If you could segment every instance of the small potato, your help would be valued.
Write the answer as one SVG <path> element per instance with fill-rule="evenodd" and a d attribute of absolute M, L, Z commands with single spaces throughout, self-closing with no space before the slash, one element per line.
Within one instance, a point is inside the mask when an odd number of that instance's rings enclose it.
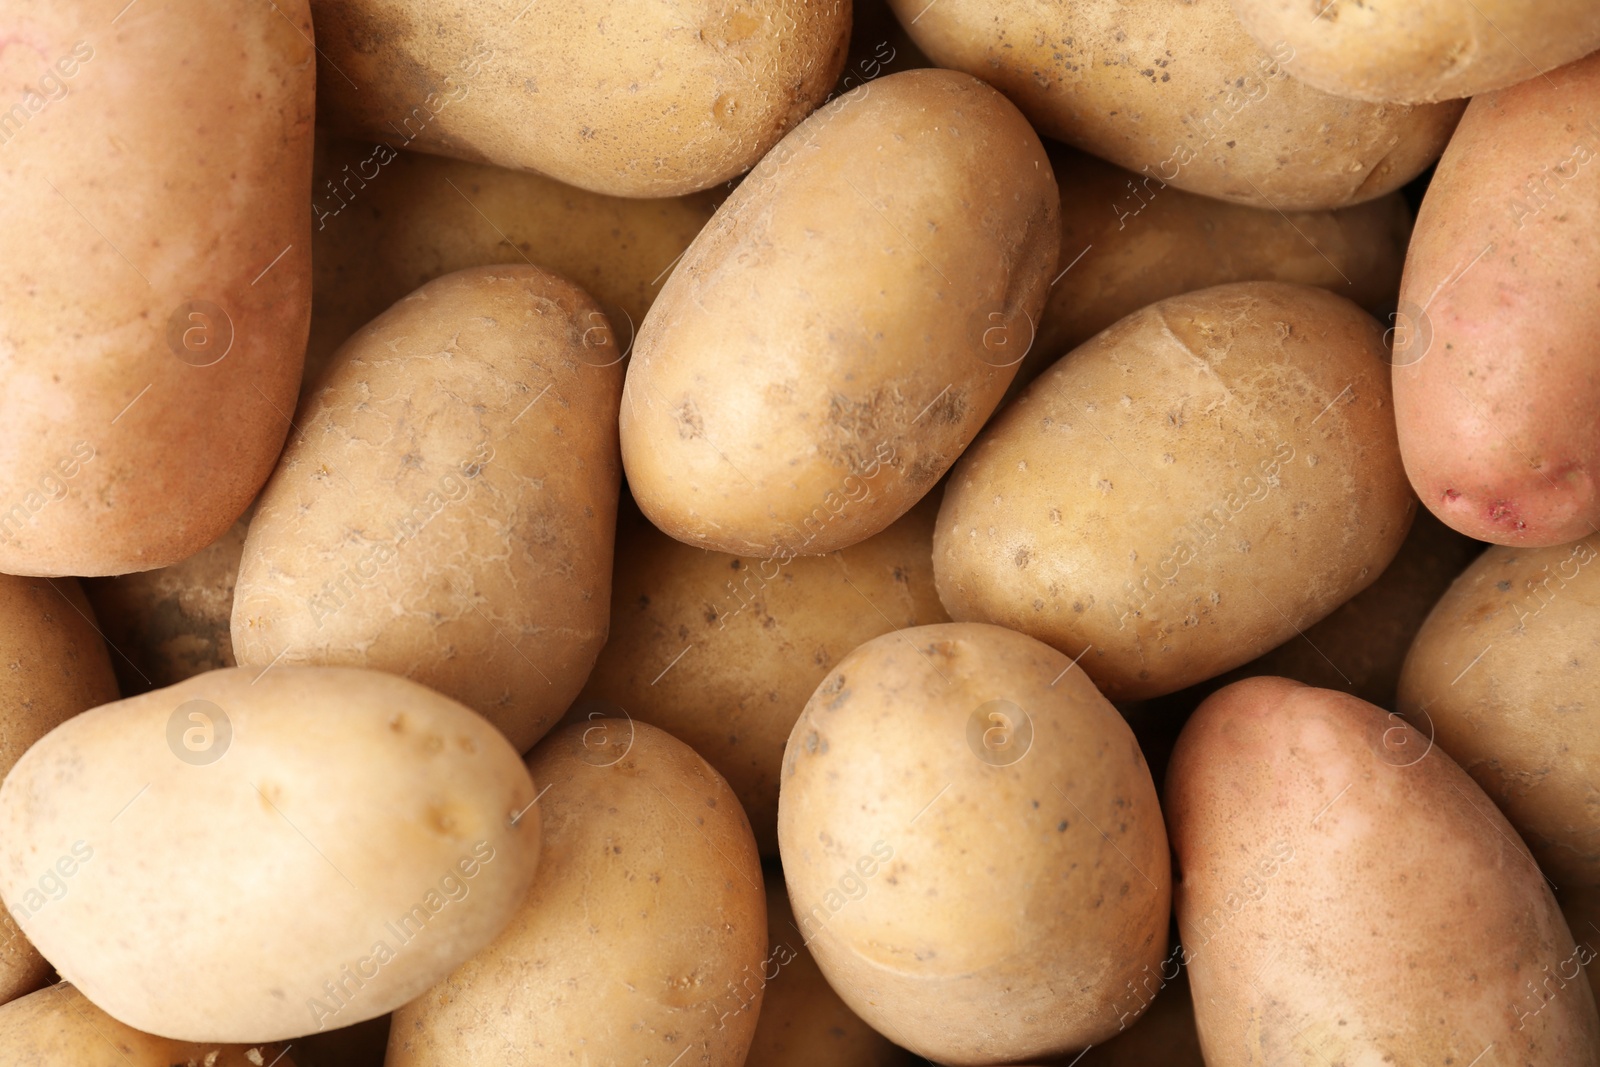
<path fill-rule="evenodd" d="M 1258 1067 L 1265 1064 L 1536 1064 L 1540 1067 L 1591 1067 L 1600 1060 L 1600 1020 L 1588 991 L 1575 983 L 1540 996 L 1529 982 L 1574 955 L 1574 940 L 1531 855 L 1493 804 L 1449 757 L 1397 717 L 1353 697 L 1274 678 L 1258 678 L 1232 685 L 1209 698 L 1190 720 L 1173 756 L 1165 799 L 1174 850 L 1176 915 L 1190 974 L 1201 1044 L 1208 1067 Z"/>
<path fill-rule="evenodd" d="M 1280 283 L 1240 283 L 1164 300 L 1123 320 L 1054 365 L 997 418 L 962 459 L 947 486 L 935 534 L 934 565 L 941 600 L 956 620 L 992 622 L 1026 632 L 1073 656 L 1108 698 L 1132 701 L 1169 693 L 1247 662 L 1327 615 L 1376 579 L 1400 547 L 1415 509 L 1394 441 L 1385 348 L 1378 324 L 1352 303 L 1319 289 Z"/>
<path fill-rule="evenodd" d="M 790 898 L 802 934 L 829 983 L 852 1010 L 897 1044 L 945 1065 L 1002 1064 L 1061 1054 L 1107 1038 L 1126 1024 L 1114 1007 L 1125 987 L 1158 965 L 1166 945 L 1170 889 L 1167 843 L 1149 771 L 1127 724 L 1067 657 L 1031 638 L 990 625 L 946 624 L 902 630 L 873 639 L 845 657 L 816 691 L 795 727 L 785 752 L 778 831 Z"/>
<path fill-rule="evenodd" d="M 762 998 L 760 979 L 767 953 L 765 911 L 759 858 L 746 820 L 726 782 L 685 744 L 643 723 L 606 719 L 562 728 L 545 739 L 528 758 L 529 770 L 545 785 L 540 808 L 545 843 L 539 879 L 504 934 L 438 985 L 394 1014 L 386 1067 L 482 1067 L 493 1064 L 647 1064 L 740 1067 L 746 1059 Z"/>
<path fill-rule="evenodd" d="M 299 418 L 306 434 L 291 443 L 257 505 L 241 561 L 232 619 L 234 653 L 243 665 L 286 663 L 359 666 L 404 674 L 476 709 L 524 752 L 553 725 L 579 691 L 605 639 L 620 468 L 614 419 L 621 386 L 620 353 L 605 316 L 587 294 L 552 274 L 524 265 L 472 268 L 431 281 L 351 338 Z"/>
<path fill-rule="evenodd" d="M 0 890 L 21 928 L 62 975 L 102 1009 L 130 1027 L 183 1042 L 254 1042 L 278 1040 L 380 1016 L 423 992 L 492 939 L 508 922 L 531 883 L 540 852 L 538 816 L 518 818 L 535 800 L 534 786 L 515 751 L 482 717 L 422 686 L 381 672 L 280 666 L 264 672 L 239 668 L 214 672 L 76 716 L 33 745 L 0 785 Z"/>

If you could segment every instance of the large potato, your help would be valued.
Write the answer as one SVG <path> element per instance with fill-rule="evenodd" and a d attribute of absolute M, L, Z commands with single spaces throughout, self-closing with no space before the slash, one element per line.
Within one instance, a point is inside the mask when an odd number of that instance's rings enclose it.
<path fill-rule="evenodd" d="M 688 543 L 750 557 L 817 555 L 848 546 L 884 529 L 933 487 L 998 403 L 1024 352 L 1056 263 L 1059 197 L 1043 148 L 1023 117 L 997 93 L 972 77 L 946 71 L 910 70 L 880 78 L 835 100 L 791 133 L 736 190 L 692 245 L 645 320 L 628 372 L 620 421 L 623 457 L 631 489 L 645 514 L 667 533 Z"/>
<path fill-rule="evenodd" d="M 1240 283 L 1169 299 L 1128 317 L 1054 365 L 992 423 L 956 468 L 945 493 L 933 546 L 940 597 L 954 619 L 1000 623 L 1036 637 L 1075 657 L 1107 697 L 1127 701 L 1171 692 L 1248 661 L 1316 622 L 1376 579 L 1400 547 L 1415 509 L 1394 442 L 1385 347 L 1379 325 L 1352 303 L 1322 290 L 1280 283 Z"/>
<path fill-rule="evenodd" d="M 756 1024 L 767 945 L 760 863 L 747 821 L 726 782 L 687 746 L 652 726 L 605 718 L 558 729 L 529 755 L 529 769 L 546 788 L 540 807 L 544 838 L 540 877 L 505 933 L 434 988 L 395 1014 L 386 1067 L 472 1067 L 513 1063 L 534 1067 L 584 1063 L 741 1067 Z"/>
<path fill-rule="evenodd" d="M 1593 531 L 1600 520 L 1600 420 L 1600 376 L 1594 372 L 1593 346 L 1600 329 L 1600 295 L 1592 281 L 1600 269 L 1600 130 L 1592 118 L 1600 105 L 1599 54 L 1508 90 L 1475 98 L 1426 191 L 1407 258 L 1400 303 L 1409 328 L 1396 334 L 1394 389 L 1400 445 L 1408 474 L 1423 503 L 1445 522 L 1474 538 L 1497 543 L 1547 546 L 1568 543 Z"/>
<path fill-rule="evenodd" d="M 518 755 L 489 724 L 470 710 L 414 683 L 379 672 L 280 666 L 264 672 L 238 668 L 208 673 L 159 691 L 106 705 L 71 719 L 31 747 L 0 786 L 0 889 L 22 929 L 63 976 L 104 1011 L 138 1030 L 186 1042 L 260 1042 L 340 1027 L 378 1016 L 417 996 L 492 939 L 508 922 L 532 880 L 539 853 L 539 816 L 525 814 L 536 795 Z"/>
<path fill-rule="evenodd" d="M 4 303 L 0 358 L 0 572 L 104 576 L 165 566 L 194 554 L 223 534 L 261 488 L 284 441 L 300 379 L 310 300 L 309 183 L 312 143 L 314 55 L 306 0 L 243 4 L 188 0 L 122 6 L 87 0 L 11 0 L 5 7 L 0 66 L 11 110 L 0 113 L 0 284 Z"/>
<path fill-rule="evenodd" d="M 1189 722 L 1170 766 L 1165 800 L 1175 857 L 1175 904 L 1192 985 L 1201 1044 L 1208 1067 L 1260 1067 L 1267 1064 L 1485 1064 L 1591 1067 L 1600 1061 L 1600 1020 L 1588 991 L 1575 983 L 1541 995 L 1533 983 L 1574 953 L 1574 940 L 1537 866 L 1504 817 L 1450 758 L 1396 716 L 1352 697 L 1273 677 L 1236 683 L 1208 699 Z"/>
<path fill-rule="evenodd" d="M 322 117 L 336 127 L 436 154 L 539 171 L 569 184 L 613 195 L 663 198 L 703 189 L 744 172 L 825 98 L 844 62 L 851 12 L 849 1 L 781 0 L 693 1 L 665 5 L 645 0 L 584 0 L 555 4 L 469 0 L 313 0 L 322 61 L 317 68 Z"/>
<path fill-rule="evenodd" d="M 305 663 L 370 667 L 405 675 L 479 710 L 523 752 L 550 728 L 576 696 L 606 637 L 611 559 L 620 473 L 614 420 L 620 388 L 619 347 L 602 312 L 587 294 L 554 275 L 524 264 L 467 269 L 426 284 L 349 340 L 300 417 L 306 434 L 292 441 L 257 505 L 241 561 L 232 620 L 232 643 L 240 664 Z"/>
<path fill-rule="evenodd" d="M 1167 843 L 1150 774 L 1128 725 L 1066 656 L 1021 634 L 986 625 L 944 624 L 899 631 L 870 640 L 841 661 L 809 701 L 786 746 L 778 831 L 790 897 L 803 936 L 829 982 L 851 1009 L 896 1043 L 945 1065 L 1002 1064 L 1064 1053 L 1111 1036 L 1129 1021 L 1114 1008 L 1127 985 L 1158 966 L 1166 947 L 1170 889 Z"/>
<path fill-rule="evenodd" d="M 889 0 L 913 39 L 938 64 L 983 77 L 1015 102 L 1044 135 L 1069 143 L 1130 170 L 1199 194 L 1281 211 L 1332 209 L 1372 199 L 1399 188 L 1439 157 L 1462 105 L 1383 106 L 1339 98 L 1288 77 L 1295 51 L 1284 44 L 1265 51 L 1240 28 L 1228 0 L 957 0 Z"/>
<path fill-rule="evenodd" d="M 1600 537 L 1600 533 L 1568 546 L 1539 549 L 1493 546 L 1457 579 L 1430 614 L 1410 648 L 1400 683 L 1398 711 L 1460 764 L 1502 810 L 1557 885 L 1600 886 L 1600 689 Z"/>

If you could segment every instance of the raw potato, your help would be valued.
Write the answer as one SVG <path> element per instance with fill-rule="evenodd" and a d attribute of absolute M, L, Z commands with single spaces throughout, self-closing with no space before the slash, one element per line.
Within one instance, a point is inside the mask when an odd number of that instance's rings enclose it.
<path fill-rule="evenodd" d="M 918 69 L 885 76 L 838 98 L 789 135 L 730 197 L 686 253 L 640 330 L 625 388 L 620 424 L 628 483 L 645 514 L 669 535 L 700 547 L 758 557 L 826 554 L 882 531 L 933 487 L 998 403 L 1026 347 L 1057 260 L 1059 196 L 1041 144 L 1017 110 L 978 80 L 954 72 Z"/>
<path fill-rule="evenodd" d="M 1039 638 L 1075 658 L 1108 698 L 1128 701 L 1169 693 L 1249 661 L 1321 619 L 1376 579 L 1398 550 L 1416 509 L 1395 448 L 1385 347 L 1379 325 L 1352 303 L 1319 289 L 1280 283 L 1240 283 L 1169 299 L 1126 318 L 1053 366 L 994 421 L 962 459 L 946 488 L 934 541 L 934 564 L 941 600 L 954 619 L 1001 624 Z"/>
<path fill-rule="evenodd" d="M 1206 1067 L 1200 1048 L 1193 1004 L 1185 972 L 1179 966 L 1181 949 L 1166 958 L 1158 970 L 1154 969 L 1136 982 L 1137 991 L 1122 991 L 1118 1011 L 1136 1008 L 1148 1001 L 1148 1009 L 1114 1037 L 1086 1051 L 1075 1067 Z M 1174 971 L 1173 979 L 1163 981 L 1161 976 Z"/>
<path fill-rule="evenodd" d="M 1019 105 L 1043 135 L 1061 140 L 1131 170 L 1200 194 L 1258 207 L 1292 210 L 1326 210 L 1370 200 L 1398 189 L 1437 158 L 1462 110 L 1460 102 L 1421 106 L 1379 106 L 1329 95 L 1288 77 L 1295 52 L 1286 46 L 1263 51 L 1240 27 L 1227 0 L 1078 0 L 1070 5 L 1033 0 L 889 0 L 913 39 L 937 64 L 983 77 Z"/>
<path fill-rule="evenodd" d="M 631 717 L 665 729 L 694 748 L 726 778 L 745 809 L 763 854 L 776 855 L 779 781 L 785 743 L 807 700 L 840 658 L 869 639 L 900 628 L 948 621 L 934 588 L 931 549 L 937 491 L 881 534 L 825 557 L 797 558 L 782 567 L 776 559 L 759 560 L 694 549 L 663 535 L 640 516 L 633 516 L 620 543 L 613 589 L 610 636 L 582 695 L 625 710 Z"/>
<path fill-rule="evenodd" d="M 1534 546 L 1562 545 L 1592 532 L 1600 520 L 1600 421 L 1600 377 L 1593 369 L 1593 341 L 1600 328 L 1600 297 L 1591 281 L 1600 270 L 1600 159 L 1600 54 L 1521 85 L 1475 99 L 1428 187 L 1408 254 L 1400 301 L 1410 328 L 1396 334 L 1394 389 L 1400 444 L 1408 474 L 1423 503 L 1450 526 L 1483 541 Z"/>
<path fill-rule="evenodd" d="M 307 433 L 291 442 L 257 506 L 241 562 L 232 620 L 234 651 L 241 664 L 305 663 L 362 666 L 402 674 L 475 708 L 524 752 L 553 725 L 578 693 L 605 639 L 620 468 L 614 420 L 621 384 L 620 351 L 606 318 L 589 296 L 559 277 L 523 264 L 468 269 L 427 283 L 351 339 L 297 421 Z"/>
<path fill-rule="evenodd" d="M 742 173 L 825 98 L 844 62 L 852 12 L 848 0 L 695 0 L 667 5 L 641 0 L 588 0 L 533 7 L 471 0 L 313 0 L 322 60 L 317 67 L 322 118 L 333 127 L 440 155 L 538 171 L 569 184 L 611 195 L 662 198 L 704 189 Z"/>
<path fill-rule="evenodd" d="M 1128 984 L 1158 966 L 1167 944 L 1170 888 L 1167 843 L 1153 783 L 1133 735 L 1120 716 L 1067 657 L 1021 634 L 986 625 L 943 623 L 876 637 L 845 657 L 813 695 L 786 746 L 778 830 L 791 903 L 812 953 L 831 985 L 851 1009 L 896 1043 L 944 1065 L 1002 1064 L 1066 1053 L 1115 1034 L 1123 1022 L 1114 1006 Z"/>
<path fill-rule="evenodd" d="M 309 179 L 312 147 L 314 55 L 306 0 L 242 4 L 179 0 L 116 12 L 97 0 L 9 0 L 1 40 L 22 46 L 0 52 L 9 111 L 0 114 L 0 293 L 6 294 L 0 365 L 0 573 L 106 575 L 166 566 L 192 555 L 220 537 L 256 496 L 283 444 L 299 383 L 310 307 Z"/>
<path fill-rule="evenodd" d="M 1396 716 L 1349 696 L 1268 677 L 1230 686 L 1207 700 L 1188 723 L 1169 770 L 1166 804 L 1174 849 L 1176 914 L 1188 961 L 1201 1043 L 1207 1067 L 1259 1067 L 1266 1064 L 1488 1064 L 1591 1067 L 1600 1060 L 1600 1020 L 1588 991 L 1572 983 L 1542 1002 L 1531 983 L 1574 953 L 1574 940 L 1532 858 L 1492 803 L 1446 755 Z"/>
<path fill-rule="evenodd" d="M 1600 533 L 1570 545 L 1541 549 L 1493 546 L 1459 577 L 1435 607 L 1410 648 L 1401 679 L 1398 711 L 1469 772 L 1517 830 L 1557 886 L 1600 886 L 1600 685 L 1600 537 Z"/>
<path fill-rule="evenodd" d="M 764 900 L 758 855 L 746 820 L 726 782 L 687 746 L 652 726 L 605 718 L 557 730 L 529 755 L 528 768 L 547 791 L 541 801 L 545 845 L 539 879 L 504 934 L 440 984 L 395 1014 L 386 1067 L 467 1067 L 515 1063 L 531 1067 L 591 1062 L 621 1065 L 674 1063 L 681 1067 L 741 1067 L 751 1040 L 762 998 L 758 978 L 767 952 Z"/>
<path fill-rule="evenodd" d="M 538 812 L 513 820 L 535 801 L 535 789 L 514 749 L 479 715 L 421 686 L 380 672 L 280 666 L 264 672 L 240 668 L 218 671 L 76 716 L 33 745 L 0 786 L 0 890 L 24 931 L 56 969 L 101 1008 L 129 1026 L 178 1041 L 271 1042 L 388 1013 L 423 992 L 490 941 L 508 923 L 531 883 L 540 852 Z"/>

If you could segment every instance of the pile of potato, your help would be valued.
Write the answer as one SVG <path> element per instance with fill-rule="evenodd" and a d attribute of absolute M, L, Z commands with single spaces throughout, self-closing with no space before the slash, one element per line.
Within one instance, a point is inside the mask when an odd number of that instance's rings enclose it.
<path fill-rule="evenodd" d="M 1209 1067 L 1600 1067 L 1600 85 L 1600 9 L 1590 0 L 1168 0 L 610 0 L 7 0 L 0 12 L 0 1004 L 0 1064 L 27 1067 L 887 1067 L 906 1064 Z"/>

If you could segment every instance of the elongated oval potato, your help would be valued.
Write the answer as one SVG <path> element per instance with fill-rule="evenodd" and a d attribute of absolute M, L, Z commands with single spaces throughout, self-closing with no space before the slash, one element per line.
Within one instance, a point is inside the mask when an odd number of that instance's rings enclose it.
<path fill-rule="evenodd" d="M 1450 758 L 1402 720 L 1354 697 L 1275 678 L 1240 681 L 1209 698 L 1187 724 L 1169 769 L 1166 805 L 1177 871 L 1174 896 L 1207 1067 L 1241 1067 L 1275 1063 L 1533 1064 L 1549 1067 L 1590 1067 L 1600 1059 L 1600 1022 L 1588 991 L 1572 983 L 1545 999 L 1529 994 L 1542 969 L 1573 955 L 1575 942 L 1534 860 L 1494 805 Z"/>
<path fill-rule="evenodd" d="M 1166 947 L 1170 890 L 1166 836 L 1148 768 L 1125 721 L 1066 656 L 1022 634 L 980 624 L 941 624 L 876 637 L 845 657 L 814 694 L 788 740 L 780 799 L 779 835 L 790 898 L 802 934 L 828 981 L 852 1010 L 898 1044 L 942 1064 L 1000 1064 L 1056 1055 L 1103 1040 L 1124 1025 L 1113 1008 L 1125 985 L 1158 964 Z"/>
<path fill-rule="evenodd" d="M 540 803 L 544 840 L 540 877 L 502 936 L 431 990 L 395 1013 L 386 1067 L 461 1067 L 518 1062 L 576 1064 L 589 1054 L 615 1064 L 693 1064 L 709 1067 L 741 1067 L 754 1031 L 762 991 L 740 984 L 761 970 L 768 947 L 759 859 L 747 821 L 726 782 L 686 745 L 652 726 L 623 719 L 600 719 L 555 731 L 528 756 L 528 768 L 546 788 Z"/>
<path fill-rule="evenodd" d="M 1410 328 L 1397 333 L 1393 376 L 1400 445 L 1408 474 L 1422 501 L 1442 520 L 1469 536 L 1496 543 L 1547 546 L 1568 543 L 1594 530 L 1600 519 L 1600 421 L 1600 377 L 1593 372 L 1593 345 L 1600 328 L 1600 297 L 1589 280 L 1600 270 L 1600 248 L 1592 239 L 1600 220 L 1600 55 L 1520 85 L 1475 99 L 1428 187 L 1408 253 L 1400 301 Z"/>
<path fill-rule="evenodd" d="M 541 172 L 569 184 L 616 196 L 671 197 L 701 189 L 741 174 L 826 97 L 843 64 L 850 30 L 850 0 L 697 0 L 665 6 L 646 0 L 581 0 L 577 3 L 509 5 L 471 0 L 313 0 L 322 59 L 317 70 L 323 117 L 331 126 L 436 154 Z"/>
<path fill-rule="evenodd" d="M 306 0 L 244 5 L 182 0 L 116 10 L 89 0 L 17 0 L 6 4 L 0 61 L 10 111 L 0 112 L 0 448 L 0 572 L 102 576 L 166 566 L 196 553 L 223 534 L 260 490 L 284 441 L 299 384 L 310 308 L 309 181 L 312 145 L 314 55 Z"/>
<path fill-rule="evenodd" d="M 1228 0 L 1078 0 L 1070 5 L 1021 0 L 889 0 L 913 39 L 938 64 L 983 77 L 1015 102 L 1043 134 L 1187 191 L 1253 206 L 1289 210 L 1326 210 L 1370 200 L 1398 189 L 1439 157 L 1463 105 L 1381 106 L 1332 96 L 1288 77 L 1294 51 L 1285 45 L 1265 51 L 1240 28 Z"/>
<path fill-rule="evenodd" d="M 921 69 L 886 76 L 837 98 L 787 137 L 731 196 L 685 255 L 641 328 L 625 386 L 620 428 L 629 485 L 645 514 L 665 532 L 688 543 L 742 556 L 817 555 L 846 547 L 886 528 L 934 485 L 994 409 L 1021 359 L 1057 260 L 1059 198 L 1043 147 L 1019 112 L 985 84 L 959 73 Z"/>
<path fill-rule="evenodd" d="M 1541 549 L 1492 546 L 1455 581 L 1433 610 L 1410 647 L 1400 682 L 1398 711 L 1452 756 L 1499 806 L 1557 885 L 1600 886 L 1600 703 L 1600 534 L 1568 545 Z"/>
<path fill-rule="evenodd" d="M 291 442 L 257 506 L 241 561 L 232 619 L 233 646 L 240 664 L 305 663 L 369 667 L 406 675 L 476 709 L 524 752 L 553 725 L 579 691 L 606 637 L 612 549 L 620 474 L 614 419 L 621 384 L 620 353 L 605 316 L 589 296 L 563 279 L 524 264 L 472 268 L 430 282 L 352 337 L 300 417 L 307 434 Z"/>
<path fill-rule="evenodd" d="M 344 1026 L 382 1014 L 414 998 L 491 940 L 507 924 L 532 880 L 540 852 L 538 814 L 514 819 L 535 801 L 534 786 L 513 748 L 478 714 L 411 681 L 374 671 L 279 666 L 265 672 L 240 668 L 218 671 L 78 715 L 34 744 L 0 785 L 0 891 L 21 927 L 66 980 L 117 1020 L 151 1034 L 192 1042 L 261 1042 Z"/>
<path fill-rule="evenodd" d="M 1248 661 L 1325 616 L 1376 579 L 1400 547 L 1415 509 L 1394 442 L 1385 346 L 1377 323 L 1349 301 L 1319 289 L 1280 283 L 1240 283 L 1168 299 L 1128 317 L 1054 365 L 992 423 L 962 460 L 947 486 L 935 534 L 934 565 L 941 600 L 956 620 L 993 622 L 1034 636 L 1073 656 L 1108 697 L 1126 701 L 1169 693 Z"/>

